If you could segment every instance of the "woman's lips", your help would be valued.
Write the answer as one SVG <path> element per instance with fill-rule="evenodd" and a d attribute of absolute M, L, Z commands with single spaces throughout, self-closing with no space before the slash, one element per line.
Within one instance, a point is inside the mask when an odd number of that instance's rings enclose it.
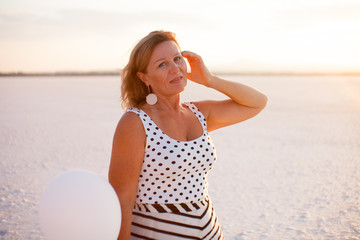
<path fill-rule="evenodd" d="M 170 83 L 176 83 L 180 82 L 183 78 L 183 76 L 179 76 L 175 78 L 170 81 Z"/>

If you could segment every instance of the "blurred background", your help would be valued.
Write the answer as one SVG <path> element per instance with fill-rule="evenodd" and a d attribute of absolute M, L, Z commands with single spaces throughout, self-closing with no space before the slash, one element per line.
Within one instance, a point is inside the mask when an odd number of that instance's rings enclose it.
<path fill-rule="evenodd" d="M 114 130 L 124 111 L 120 104 L 120 77 L 118 72 L 127 62 L 131 49 L 143 37 L 152 31 L 161 29 L 175 32 L 182 49 L 193 51 L 201 55 L 211 71 L 230 80 L 237 81 L 256 87 L 269 97 L 269 104 L 260 115 L 249 121 L 211 132 L 217 151 L 219 161 L 209 177 L 211 195 L 226 239 L 245 240 L 259 239 L 320 240 L 360 239 L 360 46 L 360 0 L 185 0 L 179 1 L 147 0 L 0 0 L 0 240 L 22 239 L 35 240 L 44 239 L 38 220 L 39 199 L 46 186 L 57 174 L 69 169 L 83 169 L 92 171 L 107 178 Z M 225 99 L 221 93 L 189 81 L 182 100 Z M 44 76 L 26 77 L 39 74 Z"/>
<path fill-rule="evenodd" d="M 356 0 L 254 0 L 250 1 L 244 0 L 197 0 L 168 1 L 162 0 L 149 1 L 143 0 L 106 0 L 102 1 L 90 0 L 0 0 L 0 72 L 5 73 L 28 72 L 91 71 L 114 71 L 125 65 L 132 47 L 141 38 L 152 31 L 161 29 L 175 32 L 183 49 L 194 51 L 201 55 L 212 71 L 223 73 L 349 73 L 359 72 L 360 54 L 360 2 Z"/>

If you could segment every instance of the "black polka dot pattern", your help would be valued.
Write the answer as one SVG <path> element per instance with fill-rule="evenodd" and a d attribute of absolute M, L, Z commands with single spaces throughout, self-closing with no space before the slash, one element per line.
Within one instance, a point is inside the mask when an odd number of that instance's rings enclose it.
<path fill-rule="evenodd" d="M 136 202 L 143 203 L 166 203 L 189 202 L 198 202 L 204 199 L 208 194 L 208 188 L 207 175 L 213 166 L 216 159 L 216 153 L 214 145 L 206 129 L 206 119 L 193 103 L 185 103 L 196 116 L 199 120 L 203 128 L 203 133 L 199 138 L 189 141 L 178 141 L 167 136 L 145 112 L 136 108 L 131 108 L 128 110 L 138 114 L 143 123 L 147 138 L 147 145 L 145 148 L 144 162 L 140 174 L 136 198 Z"/>

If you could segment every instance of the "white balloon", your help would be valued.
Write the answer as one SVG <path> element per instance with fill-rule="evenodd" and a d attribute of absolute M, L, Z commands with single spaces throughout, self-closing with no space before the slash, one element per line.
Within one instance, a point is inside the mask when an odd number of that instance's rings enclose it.
<path fill-rule="evenodd" d="M 52 180 L 46 188 L 41 198 L 39 211 L 40 225 L 47 240 L 116 240 L 119 233 L 121 221 L 121 212 L 119 200 L 114 190 L 107 180 L 91 172 L 82 170 L 72 170 L 64 172 Z"/>

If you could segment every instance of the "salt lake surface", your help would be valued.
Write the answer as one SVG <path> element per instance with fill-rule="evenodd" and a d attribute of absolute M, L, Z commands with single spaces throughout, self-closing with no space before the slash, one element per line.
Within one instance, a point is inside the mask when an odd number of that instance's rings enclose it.
<path fill-rule="evenodd" d="M 269 103 L 265 110 L 253 119 L 210 133 L 217 148 L 218 160 L 210 176 L 210 193 L 226 239 L 242 240 L 250 239 L 360 239 L 360 77 L 328 76 L 223 76 L 227 78 L 254 86 L 268 95 Z M 0 77 L 0 239 L 44 239 L 38 223 L 38 204 L 42 192 L 53 177 L 67 169 L 86 169 L 107 178 L 113 133 L 117 123 L 123 112 L 119 100 L 120 78 L 115 76 L 91 77 Z M 194 101 L 204 99 L 223 99 L 222 94 L 190 82 L 183 96 L 183 101 Z"/>

